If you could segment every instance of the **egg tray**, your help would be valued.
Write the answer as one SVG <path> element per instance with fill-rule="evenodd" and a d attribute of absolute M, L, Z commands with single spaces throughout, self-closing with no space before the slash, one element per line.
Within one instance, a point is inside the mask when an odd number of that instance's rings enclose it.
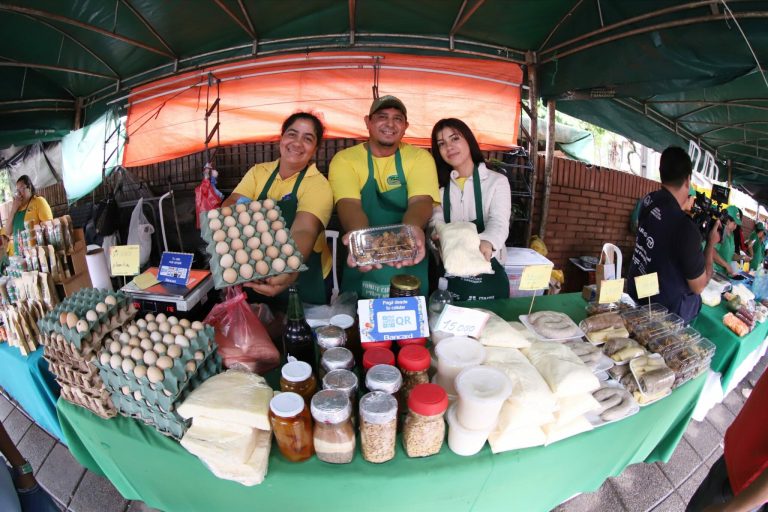
<path fill-rule="evenodd" d="M 58 355 L 55 357 L 66 357 L 72 359 L 78 359 L 86 360 L 97 353 L 101 348 L 101 339 L 97 339 L 85 340 L 79 348 L 71 344 L 61 335 L 57 333 L 51 333 L 44 336 L 43 341 L 45 354 L 53 353 Z"/>
<path fill-rule="evenodd" d="M 182 419 L 177 413 L 173 412 L 166 413 L 158 409 L 153 408 L 142 402 L 136 401 L 133 397 L 119 393 L 113 396 L 113 401 L 118 411 L 121 415 L 141 421 L 151 426 L 162 434 L 180 441 L 191 422 Z"/>
<path fill-rule="evenodd" d="M 132 303 L 124 293 L 120 292 L 115 293 L 90 288 L 80 290 L 57 305 L 43 318 L 37 322 L 41 332 L 61 334 L 69 343 L 80 349 L 84 342 L 91 341 L 96 347 L 105 335 L 134 318 L 137 312 Z M 79 318 L 88 322 L 88 329 L 82 332 L 61 324 L 60 318 L 61 313 L 75 313 Z M 117 302 L 115 305 L 106 304 L 107 308 L 106 312 L 97 313 L 98 317 L 95 321 L 89 321 L 85 319 L 87 311 L 94 310 L 97 304 L 104 301 L 107 296 L 114 296 Z"/>
<path fill-rule="evenodd" d="M 206 249 L 210 257 L 210 267 L 214 282 L 214 287 L 218 289 L 279 275 L 304 271 L 308 269 L 299 250 L 290 234 L 290 230 L 286 229 L 288 233 L 288 240 L 283 244 L 273 240 L 272 245 L 281 250 L 282 245 L 290 245 L 294 248 L 294 254 L 299 258 L 300 262 L 298 269 L 294 270 L 288 268 L 286 262 L 286 270 L 279 272 L 272 270 L 272 258 L 265 255 L 267 246 L 261 242 L 258 248 L 265 254 L 263 259 L 269 266 L 269 272 L 265 274 L 257 274 L 255 270 L 256 260 L 249 257 L 248 263 L 254 268 L 254 274 L 250 279 L 246 279 L 241 276 L 239 270 L 241 265 L 236 262 L 231 267 L 237 271 L 237 279 L 230 284 L 223 279 L 224 268 L 220 265 L 219 261 L 222 256 L 216 252 L 215 247 L 218 242 L 213 240 L 213 232 L 209 226 L 210 219 L 207 212 L 200 213 L 201 236 L 207 243 Z M 249 237 L 242 235 L 243 225 L 238 221 L 235 225 L 241 233 L 240 239 L 249 253 L 254 249 L 248 248 Z M 276 204 L 274 208 L 278 213 L 278 218 L 274 221 L 269 221 L 270 225 L 268 232 L 274 237 L 276 231 L 271 228 L 271 222 L 280 221 L 285 225 L 285 221 L 280 212 L 279 208 Z M 231 244 L 232 240 L 228 235 L 223 239 L 227 244 Z M 257 221 L 251 220 L 250 225 L 256 228 Z M 234 258 L 235 250 L 224 254 L 229 254 Z M 280 251 L 280 259 L 288 260 Z M 224 217 L 221 213 L 221 209 L 217 209 L 220 218 Z M 247 211 L 251 214 L 255 213 L 249 207 Z M 259 211 L 263 213 L 267 210 L 262 207 Z M 232 216 L 236 217 L 240 213 L 234 212 Z M 237 205 L 230 208 L 235 209 Z"/>
<path fill-rule="evenodd" d="M 85 371 L 69 367 L 63 364 L 49 362 L 49 370 L 55 375 L 60 383 L 65 383 L 72 386 L 90 389 L 98 389 L 104 387 L 104 383 L 99 374 L 99 370 L 95 367 L 91 366 Z"/>
<path fill-rule="evenodd" d="M 61 388 L 60 396 L 69 402 L 84 408 L 92 412 L 101 418 L 108 419 L 117 416 L 117 411 L 109 394 L 106 390 L 102 390 L 97 396 L 93 396 L 85 392 L 81 389 L 64 384 Z"/>

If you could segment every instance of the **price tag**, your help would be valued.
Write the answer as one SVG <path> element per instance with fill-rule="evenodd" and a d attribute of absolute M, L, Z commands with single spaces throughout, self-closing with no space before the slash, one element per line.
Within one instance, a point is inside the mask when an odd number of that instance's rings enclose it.
<path fill-rule="evenodd" d="M 441 313 L 433 330 L 444 332 L 460 336 L 466 336 L 478 338 L 482 330 L 491 316 L 484 312 L 472 309 L 459 307 L 451 305 L 446 305 Z"/>
<path fill-rule="evenodd" d="M 387 298 L 358 301 L 358 310 L 360 337 L 362 343 L 381 341 L 429 337 L 429 329 L 427 323 L 426 302 L 424 297 Z"/>
<path fill-rule="evenodd" d="M 194 254 L 169 252 L 164 252 L 162 256 L 157 276 L 158 280 L 162 282 L 186 286 L 189 279 Z"/>
<path fill-rule="evenodd" d="M 126 245 L 124 246 L 112 246 L 110 249 L 110 268 L 112 276 L 132 276 L 139 273 L 140 245 Z"/>
<path fill-rule="evenodd" d="M 637 297 L 642 298 L 650 297 L 659 294 L 659 287 L 658 276 L 655 272 L 653 273 L 635 277 L 635 282 Z"/>
<path fill-rule="evenodd" d="M 151 272 L 147 271 L 135 277 L 134 277 L 133 281 L 139 289 L 144 290 L 159 283 L 159 282 L 156 278 Z"/>
<path fill-rule="evenodd" d="M 531 265 L 524 268 L 520 281 L 519 290 L 535 290 L 548 289 L 553 265 Z"/>
<path fill-rule="evenodd" d="M 625 281 L 622 277 L 621 279 L 607 280 L 601 281 L 600 292 L 598 300 L 598 304 L 604 304 L 618 302 L 621 298 L 624 288 Z"/>

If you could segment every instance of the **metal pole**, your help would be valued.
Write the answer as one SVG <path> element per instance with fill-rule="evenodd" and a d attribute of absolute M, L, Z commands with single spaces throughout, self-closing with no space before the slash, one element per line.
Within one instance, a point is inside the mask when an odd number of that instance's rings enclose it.
<path fill-rule="evenodd" d="M 543 241 L 545 238 L 546 224 L 548 215 L 551 187 L 551 178 L 554 158 L 555 138 L 555 127 L 556 123 L 555 116 L 555 100 L 547 100 L 548 118 L 547 136 L 546 143 L 545 168 L 545 185 L 544 196 L 542 206 L 542 214 L 539 229 L 539 236 Z"/>
<path fill-rule="evenodd" d="M 531 195 L 528 214 L 528 222 L 525 233 L 525 245 L 528 245 L 532 232 L 537 187 L 538 149 L 538 128 L 537 124 L 538 114 L 538 83 L 536 62 L 537 58 L 536 52 L 528 51 L 526 57 L 526 63 L 528 76 L 529 88 L 528 92 L 530 112 L 530 135 L 529 158 L 531 162 L 533 170 L 530 183 L 531 191 Z"/>
<path fill-rule="evenodd" d="M 728 159 L 727 161 L 728 173 L 728 188 L 732 187 L 732 181 L 733 163 L 732 159 Z"/>

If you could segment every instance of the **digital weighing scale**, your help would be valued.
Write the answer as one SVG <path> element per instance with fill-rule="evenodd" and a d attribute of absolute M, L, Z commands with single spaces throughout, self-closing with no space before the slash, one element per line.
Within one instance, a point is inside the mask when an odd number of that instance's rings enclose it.
<path fill-rule="evenodd" d="M 209 270 L 196 270 L 192 269 L 187 286 L 176 285 L 167 283 L 160 283 L 143 290 L 139 289 L 137 285 L 132 281 L 122 287 L 121 291 L 127 294 L 132 299 L 134 306 L 138 309 L 140 314 L 153 313 L 162 313 L 169 314 L 186 313 L 180 316 L 193 316 L 192 313 L 200 312 L 208 300 L 209 292 L 215 287 Z M 156 277 L 158 272 L 158 267 L 152 267 L 147 270 Z"/>

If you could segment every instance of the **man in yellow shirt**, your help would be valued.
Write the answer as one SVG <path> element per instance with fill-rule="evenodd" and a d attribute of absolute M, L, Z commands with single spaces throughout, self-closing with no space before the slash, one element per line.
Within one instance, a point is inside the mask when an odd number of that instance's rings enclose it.
<path fill-rule="evenodd" d="M 356 267 L 350 257 L 342 279 L 342 291 L 356 291 L 360 298 L 388 297 L 389 283 L 392 276 L 401 273 L 413 274 L 421 280 L 421 294 L 427 294 L 427 263 L 425 255 L 424 228 L 431 217 L 433 205 L 439 203 L 439 188 L 434 160 L 427 151 L 401 142 L 408 125 L 406 108 L 402 102 L 393 96 L 383 96 L 373 102 L 368 115 L 364 119 L 369 132 L 369 141 L 336 153 L 329 166 L 329 177 L 340 222 L 346 232 L 372 227 L 401 223 L 410 225 L 414 231 L 417 253 L 414 259 L 393 265 Z M 348 234 L 341 240 L 348 245 Z"/>

